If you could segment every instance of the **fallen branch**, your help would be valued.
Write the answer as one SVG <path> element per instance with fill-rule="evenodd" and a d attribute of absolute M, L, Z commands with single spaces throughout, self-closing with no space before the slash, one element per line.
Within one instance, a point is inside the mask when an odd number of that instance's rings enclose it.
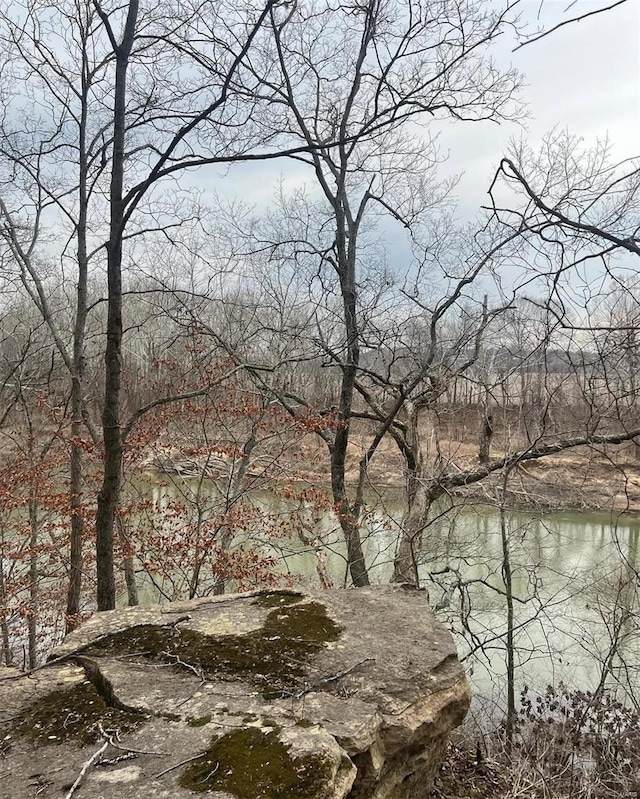
<path fill-rule="evenodd" d="M 163 756 L 165 757 L 170 755 L 172 753 L 163 751 L 157 752 L 158 751 L 141 750 L 133 748 L 129 746 L 124 746 L 111 740 L 110 742 L 113 747 L 117 749 L 133 755 L 147 755 L 160 757 Z"/>
<path fill-rule="evenodd" d="M 84 777 L 93 764 L 100 759 L 101 755 L 106 751 L 110 744 L 110 740 L 106 739 L 102 745 L 84 764 L 78 776 L 66 795 L 64 799 L 70 799 L 80 785 Z"/>
<path fill-rule="evenodd" d="M 370 662 L 375 662 L 375 658 L 366 658 L 345 670 L 329 676 L 322 678 L 316 683 L 316 687 L 337 681 L 353 672 L 361 666 Z"/>
<path fill-rule="evenodd" d="M 108 766 L 115 765 L 121 762 L 126 761 L 137 758 L 138 754 L 132 751 L 127 751 L 113 758 L 106 759 L 102 759 L 96 763 L 96 767 L 104 767 Z"/>
<path fill-rule="evenodd" d="M 198 686 L 184 699 L 176 705 L 176 708 L 180 708 L 191 700 L 200 689 L 201 689 L 205 682 L 205 679 L 203 678 Z"/>

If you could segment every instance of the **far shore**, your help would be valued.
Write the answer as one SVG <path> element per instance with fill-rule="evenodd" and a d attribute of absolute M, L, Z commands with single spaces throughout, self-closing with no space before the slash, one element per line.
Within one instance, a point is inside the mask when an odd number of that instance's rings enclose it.
<path fill-rule="evenodd" d="M 633 457 L 629 448 L 594 453 L 586 447 L 525 463 L 513 472 L 508 483 L 507 502 L 511 508 L 546 511 L 579 510 L 640 514 L 640 461 Z M 403 462 L 388 441 L 370 464 L 367 490 L 372 496 L 378 492 L 394 500 L 402 501 L 405 488 Z M 314 441 L 305 443 L 292 457 L 300 466 L 286 470 L 286 475 L 275 477 L 275 484 L 289 483 L 294 486 L 312 486 L 330 492 L 330 477 L 324 462 L 309 456 L 319 451 Z M 169 475 L 180 475 L 186 479 L 200 474 L 201 465 L 197 460 L 181 458 L 178 454 L 163 452 L 158 456 L 146 459 L 138 465 L 139 470 Z M 502 493 L 502 475 L 498 471 L 494 476 L 456 492 L 455 497 L 468 497 L 475 502 L 496 504 Z M 455 442 L 444 442 L 439 451 L 448 457 L 448 468 L 467 468 L 475 462 L 475 448 Z M 274 483 L 274 477 L 266 479 L 258 469 L 249 469 L 248 478 L 256 488 L 265 488 Z M 208 473 L 212 480 L 219 480 L 228 470 L 223 458 L 216 458 Z M 358 449 L 355 443 L 352 448 L 352 465 L 347 474 L 347 483 L 355 486 L 357 479 Z"/>

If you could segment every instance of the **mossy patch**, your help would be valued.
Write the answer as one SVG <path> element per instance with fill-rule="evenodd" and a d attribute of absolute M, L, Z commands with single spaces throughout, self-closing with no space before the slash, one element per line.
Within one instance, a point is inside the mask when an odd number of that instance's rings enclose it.
<path fill-rule="evenodd" d="M 289 799 L 311 799 L 315 796 L 326 796 L 326 784 L 333 774 L 328 759 L 318 755 L 310 755 L 303 757 L 291 757 L 289 751 L 290 747 L 280 741 L 278 730 L 264 732 L 254 728 L 232 732 L 212 740 L 208 750 L 184 770 L 179 781 L 180 786 L 196 792 L 228 791 L 239 799 L 278 799 L 283 796 Z"/>
<path fill-rule="evenodd" d="M 187 723 L 189 727 L 198 728 L 206 725 L 211 722 L 212 715 L 206 715 L 201 717 L 191 717 L 187 719 Z"/>
<path fill-rule="evenodd" d="M 254 605 L 265 608 L 277 608 L 298 603 L 303 600 L 303 595 L 298 592 L 283 590 L 260 593 L 253 602 Z"/>
<path fill-rule="evenodd" d="M 340 762 L 340 770 L 344 771 L 348 771 L 352 769 L 353 764 L 352 760 L 346 755 L 342 755 Z"/>
<path fill-rule="evenodd" d="M 271 592 L 264 595 L 264 601 L 271 603 L 281 594 L 284 601 L 276 604 L 267 616 L 262 628 L 240 635 L 210 635 L 194 630 L 152 625 L 141 625 L 116 633 L 101 640 L 86 650 L 90 655 L 130 655 L 141 652 L 138 659 L 165 662 L 183 662 L 202 669 L 217 677 L 246 679 L 261 688 L 266 698 L 272 699 L 288 695 L 300 682 L 310 658 L 328 643 L 339 639 L 341 629 L 327 614 L 326 608 L 319 602 L 298 602 L 299 595 L 283 592 Z"/>
<path fill-rule="evenodd" d="M 84 744 L 95 743 L 101 736 L 99 723 L 106 729 L 117 729 L 120 733 L 129 732 L 147 718 L 143 715 L 125 711 L 108 705 L 88 680 L 69 688 L 52 692 L 33 702 L 11 726 L 12 733 L 32 740 L 41 745 L 55 744 L 68 740 L 74 740 Z"/>

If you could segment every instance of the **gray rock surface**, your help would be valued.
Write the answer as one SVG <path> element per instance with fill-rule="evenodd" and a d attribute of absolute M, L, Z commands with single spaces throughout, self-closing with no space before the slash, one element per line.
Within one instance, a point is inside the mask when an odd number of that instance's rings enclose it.
<path fill-rule="evenodd" d="M 393 586 L 309 594 L 290 592 L 249 593 L 97 614 L 58 648 L 47 666 L 26 677 L 10 669 L 0 670 L 0 798 L 15 799 L 38 796 L 119 799 L 192 797 L 202 792 L 216 799 L 412 799 L 424 796 L 443 753 L 449 731 L 461 722 L 469 705 L 469 689 L 449 634 L 434 623 L 424 592 Z"/>

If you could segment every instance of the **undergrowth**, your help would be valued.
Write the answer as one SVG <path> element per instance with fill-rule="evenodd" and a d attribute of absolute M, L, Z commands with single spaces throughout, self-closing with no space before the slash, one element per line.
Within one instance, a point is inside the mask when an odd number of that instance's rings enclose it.
<path fill-rule="evenodd" d="M 570 690 L 561 684 L 556 688 L 548 687 L 542 695 L 535 695 L 525 686 L 520 697 L 520 708 L 512 745 L 505 740 L 504 730 L 498 730 L 479 741 L 464 738 L 451 745 L 428 799 L 637 799 L 640 795 L 640 717 L 638 712 L 609 695 Z"/>

